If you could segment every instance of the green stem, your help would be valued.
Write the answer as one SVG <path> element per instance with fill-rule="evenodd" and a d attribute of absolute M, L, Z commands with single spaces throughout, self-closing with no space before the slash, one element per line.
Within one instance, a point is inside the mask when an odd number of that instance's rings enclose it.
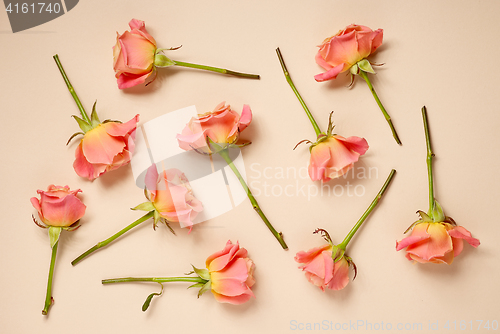
<path fill-rule="evenodd" d="M 372 202 L 368 208 L 361 217 L 348 234 L 345 238 L 342 243 L 337 246 L 345 250 L 348 244 L 357 231 L 379 202 L 390 183 L 396 172 L 396 170 L 392 169 L 387 179 L 381 189 Z"/>
<path fill-rule="evenodd" d="M 301 104 L 307 115 L 316 133 L 316 136 L 318 136 L 322 133 L 319 127 L 304 101 L 295 86 L 290 76 L 279 48 L 277 48 L 276 51 L 282 68 L 286 79 L 296 96 Z"/>
<path fill-rule="evenodd" d="M 53 302 L 52 293 L 52 288 L 53 274 L 54 270 L 57 251 L 58 245 L 58 241 L 57 241 L 52 248 L 52 253 L 50 266 L 48 279 L 46 296 L 44 308 L 42 311 L 42 315 L 47 315 L 50 307 L 51 306 Z"/>
<path fill-rule="evenodd" d="M 205 70 L 230 75 L 247 78 L 252 79 L 260 79 L 260 75 L 250 74 L 233 71 L 226 69 L 219 68 L 215 67 L 196 64 L 178 61 L 173 60 L 174 64 L 178 66 L 193 68 Z"/>
<path fill-rule="evenodd" d="M 154 216 L 154 211 L 151 211 L 115 234 L 109 238 L 101 242 L 99 242 L 94 246 L 82 254 L 70 263 L 75 266 L 78 263 L 86 257 L 95 251 L 107 245 L 116 239 L 130 230 L 135 227 Z"/>
<path fill-rule="evenodd" d="M 396 131 L 392 122 L 391 118 L 385 109 L 381 102 L 370 81 L 367 75 L 367 73 L 362 70 L 359 70 L 359 75 L 365 80 L 377 103 L 383 114 L 391 129 L 394 138 L 399 145 L 403 145 L 402 144 Z"/>
<path fill-rule="evenodd" d="M 426 140 L 427 154 L 427 159 L 426 157 L 428 175 L 429 191 L 429 215 L 433 212 L 435 204 L 433 181 L 432 161 L 434 156 L 431 148 L 431 144 L 428 126 L 427 113 L 425 105 L 422 109 L 422 114 L 424 126 Z"/>
<path fill-rule="evenodd" d="M 57 54 L 53 56 L 53 57 L 67 86 L 70 93 L 75 101 L 83 119 L 89 124 L 91 124 L 91 121 L 88 116 L 74 89 L 67 76 Z"/>
<path fill-rule="evenodd" d="M 154 282 L 158 283 L 175 282 L 185 282 L 204 283 L 208 282 L 200 277 L 147 277 L 143 278 L 137 277 L 125 277 L 127 278 L 106 279 L 102 280 L 102 284 L 107 284 L 127 282 Z"/>
<path fill-rule="evenodd" d="M 281 232 L 277 232 L 265 215 L 261 209 L 257 201 L 254 197 L 243 178 L 229 156 L 227 148 L 222 150 L 217 153 L 225 160 L 236 176 L 240 182 L 246 193 L 254 209 L 259 215 L 268 228 L 279 242 L 283 249 L 287 250 L 288 248 L 284 240 Z"/>

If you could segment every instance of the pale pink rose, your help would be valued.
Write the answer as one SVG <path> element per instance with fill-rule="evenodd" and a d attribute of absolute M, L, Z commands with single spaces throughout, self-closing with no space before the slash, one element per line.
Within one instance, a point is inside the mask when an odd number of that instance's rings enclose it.
<path fill-rule="evenodd" d="M 205 113 L 192 118 L 181 133 L 177 135 L 177 139 L 181 148 L 185 150 L 202 149 L 207 149 L 207 138 L 209 138 L 214 142 L 220 144 L 233 144 L 237 142 L 240 133 L 251 123 L 252 117 L 251 109 L 248 105 L 244 105 L 241 116 L 238 113 L 231 109 L 230 105 L 225 106 L 225 102 L 221 102 L 212 112 Z"/>
<path fill-rule="evenodd" d="M 319 47 L 320 48 L 315 58 L 317 63 L 327 71 L 315 76 L 317 82 L 335 79 L 338 74 L 349 70 L 353 65 L 366 58 L 371 54 L 382 44 L 383 34 L 383 29 L 378 29 L 374 31 L 365 26 L 352 24 L 340 31 L 335 35 L 324 40 Z"/>
<path fill-rule="evenodd" d="M 143 83 L 147 80 L 150 82 L 156 78 L 156 69 L 154 65 L 155 53 L 157 48 L 155 39 L 146 31 L 144 21 L 133 19 L 129 22 L 130 32 L 126 31 L 121 35 L 117 33 L 117 39 L 116 44 L 113 48 L 113 65 L 119 88 L 122 89 L 131 87 Z"/>
<path fill-rule="evenodd" d="M 298 267 L 303 270 L 308 281 L 317 286 L 323 291 L 327 288 L 333 290 L 342 290 L 349 282 L 349 264 L 344 255 L 341 259 L 334 263 L 332 256 L 332 245 L 326 244 L 325 246 L 314 248 L 306 252 L 302 251 L 298 252 L 295 257 L 295 261 L 304 265 Z"/>
<path fill-rule="evenodd" d="M 309 168 L 309 175 L 312 181 L 321 180 L 325 182 L 343 175 L 352 168 L 354 163 L 358 160 L 361 155 L 365 154 L 369 146 L 365 139 L 353 136 L 347 138 L 337 135 L 332 135 L 325 140 L 312 147 Z"/>
<path fill-rule="evenodd" d="M 37 192 L 40 196 L 40 199 L 33 197 L 30 200 L 34 208 L 38 211 L 38 215 L 41 220 L 46 226 L 65 227 L 69 227 L 81 219 L 85 212 L 86 207 L 76 195 L 82 190 L 72 190 L 67 186 L 60 186 L 50 185 L 47 191 L 38 190 Z"/>
<path fill-rule="evenodd" d="M 79 176 L 93 180 L 106 172 L 114 170 L 129 163 L 135 146 L 134 144 L 136 125 L 139 120 L 139 115 L 137 115 L 127 123 L 120 123 L 112 121 L 100 124 L 86 133 L 77 148 L 75 154 L 75 161 L 73 165 L 76 172 Z"/>
<path fill-rule="evenodd" d="M 454 226 L 448 223 L 442 222 L 422 222 L 415 225 L 412 230 L 411 235 L 396 243 L 396 251 L 406 248 L 406 256 L 410 261 L 414 260 L 421 263 L 444 263 L 451 264 L 455 258 L 462 252 L 464 239 L 475 248 L 479 246 L 480 241 L 472 237 L 470 232 L 461 226 Z"/>
<path fill-rule="evenodd" d="M 212 293 L 217 301 L 222 303 L 239 304 L 247 302 L 251 297 L 255 297 L 250 288 L 254 285 L 255 281 L 253 277 L 253 273 L 255 265 L 247 256 L 247 250 L 244 248 L 240 248 L 238 243 L 233 244 L 229 240 L 222 251 L 215 253 L 207 258 L 206 265 L 210 275 Z"/>
<path fill-rule="evenodd" d="M 193 225 L 193 221 L 199 212 L 203 210 L 202 203 L 194 196 L 189 182 L 185 175 L 180 170 L 172 168 L 158 174 L 156 165 L 152 165 L 148 170 L 146 174 L 145 181 L 148 198 L 158 212 L 160 216 L 168 222 L 180 223 L 187 227 L 191 230 Z"/>

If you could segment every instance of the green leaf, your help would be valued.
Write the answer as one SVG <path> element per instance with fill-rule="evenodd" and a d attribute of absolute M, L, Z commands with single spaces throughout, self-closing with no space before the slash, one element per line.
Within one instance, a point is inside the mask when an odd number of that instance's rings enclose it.
<path fill-rule="evenodd" d="M 149 202 L 145 202 L 133 208 L 130 209 L 134 210 L 138 210 L 150 212 L 150 211 L 154 211 L 155 209 L 154 205 L 151 202 L 147 201 Z"/>
<path fill-rule="evenodd" d="M 155 225 L 157 225 L 159 220 L 160 220 L 161 217 L 158 211 L 156 210 L 154 210 L 154 221 Z"/>
<path fill-rule="evenodd" d="M 359 69 L 357 64 L 353 65 L 350 69 L 351 74 L 355 75 L 358 74 Z"/>
<path fill-rule="evenodd" d="M 48 231 L 49 235 L 50 245 L 52 249 L 57 242 L 58 242 L 62 229 L 61 227 L 51 226 L 50 226 Z"/>
<path fill-rule="evenodd" d="M 154 65 L 158 67 L 167 67 L 175 65 L 175 62 L 166 56 L 162 54 L 156 54 L 155 56 Z"/>
<path fill-rule="evenodd" d="M 363 72 L 368 72 L 374 74 L 375 74 L 375 72 L 372 67 L 369 61 L 365 59 L 364 59 L 357 63 L 357 64 L 361 70 L 365 71 Z"/>
<path fill-rule="evenodd" d="M 161 287 L 161 291 L 158 293 L 153 293 L 148 296 L 142 307 L 142 310 L 143 312 L 147 310 L 148 309 L 153 298 L 153 297 L 157 296 L 161 296 L 163 293 L 163 284 L 161 283 L 159 283 Z"/>
<path fill-rule="evenodd" d="M 210 280 L 210 275 L 208 269 L 199 269 L 195 267 L 192 265 L 194 272 L 200 277 L 205 280 Z"/>
<path fill-rule="evenodd" d="M 71 141 L 72 139 L 78 135 L 86 135 L 82 132 L 76 132 L 78 133 L 74 133 L 69 139 L 66 144 L 67 146 Z"/>
<path fill-rule="evenodd" d="M 431 222 L 433 221 L 429 215 L 424 212 L 420 210 L 418 210 L 417 213 L 418 214 L 420 215 L 421 219 L 418 221 L 416 222 Z"/>
<path fill-rule="evenodd" d="M 208 281 L 208 282 L 204 284 L 202 288 L 199 290 L 198 294 L 198 298 L 207 291 L 211 290 L 211 281 Z"/>
<path fill-rule="evenodd" d="M 92 128 L 98 127 L 97 126 L 101 123 L 98 117 L 96 110 L 96 105 L 97 101 L 95 101 L 95 102 L 92 109 L 91 118 L 91 122 Z"/>
<path fill-rule="evenodd" d="M 432 212 L 430 212 L 430 216 L 431 216 L 434 222 L 442 222 L 445 220 L 445 216 L 442 208 L 440 204 L 435 200 L 434 201 L 434 206 L 432 210 Z"/>
<path fill-rule="evenodd" d="M 207 283 L 196 283 L 188 287 L 188 289 L 191 288 L 202 287 Z"/>
<path fill-rule="evenodd" d="M 77 122 L 82 131 L 85 133 L 91 130 L 92 130 L 92 126 L 82 119 L 77 116 L 73 115 L 72 116 Z"/>
<path fill-rule="evenodd" d="M 145 311 L 149 308 L 151 302 L 154 296 L 158 296 L 161 294 L 157 293 L 151 293 L 147 298 L 142 307 L 142 309 L 143 313 Z"/>
<path fill-rule="evenodd" d="M 408 233 L 414 226 L 420 223 L 424 223 L 423 222 L 422 220 L 417 220 L 417 221 L 413 223 L 405 230 L 404 234 Z"/>

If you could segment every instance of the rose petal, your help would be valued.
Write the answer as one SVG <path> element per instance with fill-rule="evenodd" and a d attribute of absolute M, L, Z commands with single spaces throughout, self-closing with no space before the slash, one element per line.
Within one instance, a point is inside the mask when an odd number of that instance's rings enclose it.
<path fill-rule="evenodd" d="M 105 128 L 102 124 L 87 132 L 81 142 L 83 154 L 88 162 L 95 164 L 111 164 L 115 156 L 123 151 L 125 144 L 123 140 L 108 135 Z"/>
<path fill-rule="evenodd" d="M 229 240 L 223 250 L 215 253 L 208 257 L 206 261 L 206 267 L 211 271 L 215 271 L 223 269 L 233 257 L 239 249 L 239 243 L 233 244 Z"/>
<path fill-rule="evenodd" d="M 75 171 L 80 177 L 84 177 L 92 181 L 100 175 L 105 172 L 106 168 L 106 164 L 92 164 L 88 162 L 83 153 L 82 147 L 82 143 L 80 143 L 75 152 L 75 160 L 73 164 L 73 167 Z"/>
<path fill-rule="evenodd" d="M 340 64 L 323 73 L 314 76 L 314 77 L 317 82 L 321 82 L 329 80 L 334 79 L 338 76 L 338 74 L 342 73 L 347 65 L 343 63 Z"/>
<path fill-rule="evenodd" d="M 236 305 L 242 304 L 250 300 L 253 295 L 251 294 L 243 294 L 238 296 L 234 296 L 230 297 L 231 296 L 226 296 L 217 293 L 212 290 L 215 299 L 220 303 L 228 303 Z"/>
<path fill-rule="evenodd" d="M 425 260 L 430 260 L 437 257 L 441 257 L 452 250 L 453 247 L 451 238 L 448 234 L 443 224 L 439 223 L 420 223 L 413 228 L 412 235 L 420 231 L 428 224 L 427 233 L 431 237 L 424 242 L 409 245 L 406 252 L 414 254 Z"/>
<path fill-rule="evenodd" d="M 461 226 L 457 226 L 447 232 L 452 237 L 466 240 L 470 245 L 476 248 L 480 245 L 480 241 L 478 239 L 471 237 L 471 233 L 467 230 Z"/>
<path fill-rule="evenodd" d="M 110 122 L 101 125 L 105 128 L 105 130 L 110 136 L 119 137 L 123 137 L 130 134 L 136 129 L 137 123 L 139 120 L 139 115 L 137 114 L 136 116 L 127 122 L 126 123 Z"/>
<path fill-rule="evenodd" d="M 333 271 L 333 277 L 328 283 L 327 288 L 334 290 L 340 290 L 344 288 L 349 282 L 349 266 L 347 261 L 344 257 L 335 264 Z"/>
<path fill-rule="evenodd" d="M 119 89 L 124 89 L 128 88 L 144 83 L 150 76 L 155 75 L 155 71 L 137 75 L 126 73 L 122 73 L 118 78 L 117 76 L 117 81 Z"/>
<path fill-rule="evenodd" d="M 239 122 L 239 131 L 241 132 L 251 123 L 252 119 L 252 112 L 250 108 L 250 106 L 245 104 L 244 106 L 243 104 L 243 108 Z"/>

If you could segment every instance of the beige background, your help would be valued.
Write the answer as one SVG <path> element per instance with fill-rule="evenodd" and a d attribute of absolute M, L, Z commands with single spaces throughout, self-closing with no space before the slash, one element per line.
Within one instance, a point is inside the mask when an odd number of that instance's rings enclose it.
<path fill-rule="evenodd" d="M 0 83 L 2 119 L 1 165 L 0 286 L 0 325 L 2 333 L 143 333 L 147 332 L 264 333 L 295 333 L 294 324 L 368 322 L 375 326 L 421 323 L 426 333 L 430 322 L 442 330 L 447 320 L 452 329 L 443 332 L 478 332 L 476 320 L 499 321 L 498 218 L 499 161 L 498 64 L 499 1 L 298 1 L 106 1 L 81 1 L 72 11 L 55 20 L 23 32 L 12 34 L 5 11 L 0 11 Z M 243 149 L 247 174 L 262 207 L 277 229 L 282 230 L 291 249 L 283 252 L 247 202 L 222 216 L 197 226 L 190 235 L 176 226 L 177 238 L 163 226 L 154 232 L 149 224 L 138 228 L 119 241 L 73 268 L 70 263 L 79 253 L 141 216 L 128 209 L 143 201 L 143 192 L 134 185 L 130 166 L 108 174 L 91 183 L 78 177 L 72 168 L 76 143 L 64 146 L 70 135 L 79 129 L 70 115 L 79 113 L 51 57 L 57 52 L 85 107 L 89 110 L 97 98 L 100 117 L 127 120 L 139 112 L 142 122 L 193 103 L 201 111 L 209 111 L 224 99 L 240 112 L 244 103 L 251 105 L 255 121 L 242 135 L 254 143 Z M 306 145 L 291 151 L 300 139 L 314 139 L 314 131 L 285 80 L 274 50 L 279 46 L 297 86 L 323 130 L 330 111 L 335 110 L 336 133 L 366 137 L 371 147 L 356 167 L 378 171 L 369 178 L 352 177 L 330 182 L 345 194 L 307 197 L 308 186 L 313 194 L 318 187 L 307 178 L 275 175 L 282 168 L 305 168 L 309 155 Z M 178 276 L 190 270 L 190 264 L 202 267 L 207 256 L 223 247 L 228 239 L 241 242 L 256 264 L 255 299 L 240 307 L 218 304 L 209 293 L 196 300 L 196 292 L 179 283 L 166 286 L 165 296 L 154 300 L 149 312 L 139 310 L 147 294 L 159 290 L 156 284 L 101 285 L 100 279 L 122 276 Z M 424 137 L 420 108 L 427 105 L 435 153 L 436 196 L 447 213 L 482 241 L 478 249 L 467 246 L 453 265 L 413 265 L 395 250 L 395 241 L 416 218 L 415 210 L 428 208 Z M 394 121 L 404 146 L 396 145 L 380 112 L 365 84 L 358 80 L 352 89 L 345 89 L 349 79 L 342 75 L 335 81 L 317 84 L 312 76 L 322 71 L 314 61 L 317 44 L 352 22 L 384 30 L 384 44 L 371 60 L 384 63 L 372 81 Z M 164 70 L 150 87 L 118 91 L 112 68 L 112 51 L 117 30 L 122 34 L 131 18 L 143 19 L 161 48 L 184 46 L 168 55 L 175 59 L 261 74 L 261 81 L 244 80 L 182 68 Z M 399 171 L 385 197 L 347 249 L 359 268 L 358 277 L 343 290 L 323 292 L 306 281 L 293 259 L 296 252 L 323 244 L 320 237 L 311 233 L 317 227 L 327 228 L 336 242 L 340 242 L 380 188 L 392 167 Z M 81 188 L 88 209 L 80 230 L 62 235 L 54 282 L 54 304 L 48 317 L 42 315 L 50 253 L 47 232 L 33 225 L 31 217 L 35 212 L 28 199 L 52 183 Z M 277 192 L 288 185 L 307 193 L 264 195 L 264 181 Z M 348 185 L 364 191 L 363 196 L 347 195 Z M 473 323 L 474 331 L 458 329 L 461 320 Z M 267 168 L 269 178 L 257 174 Z"/>

